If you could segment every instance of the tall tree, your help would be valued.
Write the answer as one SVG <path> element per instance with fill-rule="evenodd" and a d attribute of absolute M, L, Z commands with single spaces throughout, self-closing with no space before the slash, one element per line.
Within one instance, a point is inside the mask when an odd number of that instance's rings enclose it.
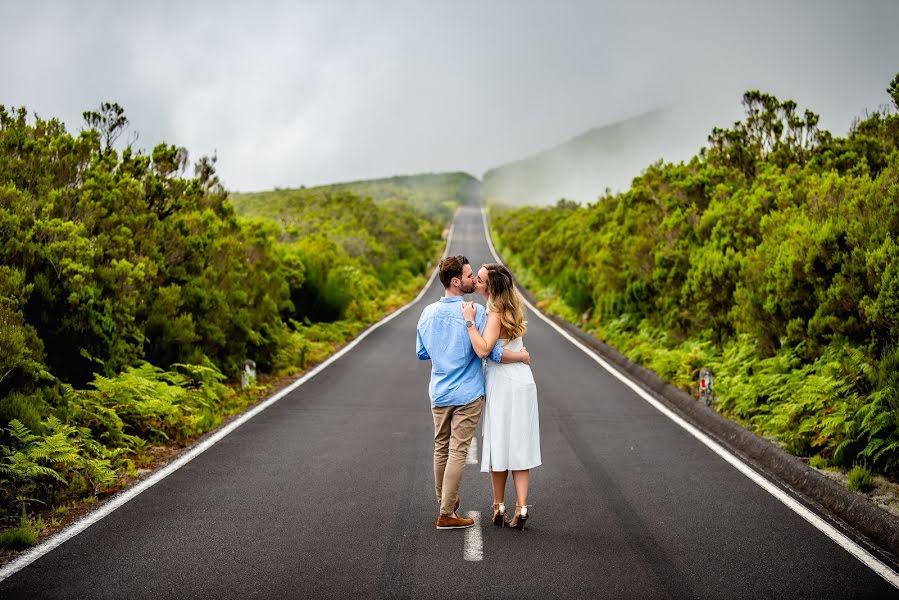
<path fill-rule="evenodd" d="M 100 134 L 103 144 L 102 153 L 108 152 L 130 123 L 124 113 L 124 109 L 117 103 L 103 102 L 100 106 L 99 111 L 83 111 L 83 117 L 89 128 L 94 129 Z"/>
<path fill-rule="evenodd" d="M 888 93 L 892 99 L 895 107 L 899 110 L 899 74 L 898 72 L 890 83 L 887 89 Z"/>

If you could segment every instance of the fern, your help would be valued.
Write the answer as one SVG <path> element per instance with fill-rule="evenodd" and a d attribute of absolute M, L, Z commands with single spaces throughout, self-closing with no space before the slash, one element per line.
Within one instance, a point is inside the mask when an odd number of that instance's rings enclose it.
<path fill-rule="evenodd" d="M 0 474 L 9 478 L 14 482 L 25 482 L 46 477 L 52 478 L 64 483 L 65 479 L 54 469 L 38 463 L 29 453 L 10 449 L 5 446 L 0 446 L 1 457 L 0 458 Z"/>

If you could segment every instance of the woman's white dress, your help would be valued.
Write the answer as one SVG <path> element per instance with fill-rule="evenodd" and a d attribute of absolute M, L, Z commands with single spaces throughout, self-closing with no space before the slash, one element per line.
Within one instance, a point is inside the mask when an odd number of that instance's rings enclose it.
<path fill-rule="evenodd" d="M 482 420 L 483 439 L 481 471 L 526 470 L 541 465 L 537 395 L 536 385 L 529 365 L 522 363 L 497 363 L 488 360 L 485 367 L 486 403 Z M 507 349 L 517 351 L 523 347 L 523 339 L 519 337 L 510 341 L 499 340 Z"/>

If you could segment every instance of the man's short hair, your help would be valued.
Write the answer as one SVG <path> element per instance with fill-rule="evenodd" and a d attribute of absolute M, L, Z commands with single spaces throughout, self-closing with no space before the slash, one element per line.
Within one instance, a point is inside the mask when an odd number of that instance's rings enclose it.
<path fill-rule="evenodd" d="M 438 265 L 439 273 L 439 278 L 445 289 L 450 287 L 452 279 L 456 277 L 461 278 L 464 264 L 469 264 L 469 260 L 463 255 L 445 257 Z"/>

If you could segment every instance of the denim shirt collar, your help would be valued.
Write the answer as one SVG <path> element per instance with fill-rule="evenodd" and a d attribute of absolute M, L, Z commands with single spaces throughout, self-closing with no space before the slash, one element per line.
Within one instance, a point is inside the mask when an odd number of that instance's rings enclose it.
<path fill-rule="evenodd" d="M 445 296 L 440 299 L 440 302 L 451 303 L 451 302 L 455 302 L 464 301 L 464 297 L 462 296 Z"/>

